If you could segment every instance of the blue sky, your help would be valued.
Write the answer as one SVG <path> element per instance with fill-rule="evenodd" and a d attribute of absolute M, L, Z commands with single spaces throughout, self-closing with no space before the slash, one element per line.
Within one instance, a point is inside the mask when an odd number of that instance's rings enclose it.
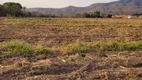
<path fill-rule="evenodd" d="M 49 8 L 60 8 L 69 6 L 73 5 L 71 6 L 83 7 L 88 6 L 94 3 L 105 3 L 114 1 L 118 1 L 116 0 L 0 0 L 0 4 L 3 4 L 5 2 L 17 2 L 21 4 L 23 5 L 21 6 L 26 6 L 28 8 L 36 7 Z"/>

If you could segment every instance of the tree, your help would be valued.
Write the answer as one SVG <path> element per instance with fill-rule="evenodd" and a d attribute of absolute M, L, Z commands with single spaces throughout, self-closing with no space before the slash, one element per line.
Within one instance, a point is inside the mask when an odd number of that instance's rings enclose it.
<path fill-rule="evenodd" d="M 22 17 L 31 17 L 31 13 L 26 11 L 24 12 L 22 12 Z"/>
<path fill-rule="evenodd" d="M 3 15 L 2 13 L 3 13 L 2 10 L 3 12 L 3 7 L 4 6 L 0 5 L 0 16 L 4 16 Z"/>
<path fill-rule="evenodd" d="M 98 18 L 100 17 L 100 12 L 98 11 L 94 11 L 91 16 L 91 17 Z"/>
<path fill-rule="evenodd" d="M 22 9 L 25 13 L 26 10 L 26 7 L 22 7 Z"/>
<path fill-rule="evenodd" d="M 8 3 L 4 3 L 3 5 L 7 10 L 7 14 L 11 15 L 12 16 L 21 16 L 21 12 L 22 14 L 21 10 L 22 8 L 21 4 L 12 2 L 6 2 Z"/>
<path fill-rule="evenodd" d="M 84 13 L 83 12 L 82 17 L 86 18 L 90 18 L 90 14 L 86 13 Z"/>
<path fill-rule="evenodd" d="M 27 11 L 26 12 L 26 7 L 22 7 L 22 16 L 25 17 L 31 17 L 31 13 Z"/>
<path fill-rule="evenodd" d="M 108 18 L 112 18 L 112 14 L 108 14 L 107 18 L 108 16 Z"/>
<path fill-rule="evenodd" d="M 6 16 L 7 12 L 7 10 L 4 6 L 0 4 L 0 16 L 4 16 L 2 17 Z"/>
<path fill-rule="evenodd" d="M 22 7 L 21 4 L 12 2 L 7 2 L 2 5 L 0 3 L 0 17 L 3 16 L 3 17 L 8 16 L 21 17 L 30 17 L 32 14 L 30 12 L 26 11 L 26 7 Z"/>

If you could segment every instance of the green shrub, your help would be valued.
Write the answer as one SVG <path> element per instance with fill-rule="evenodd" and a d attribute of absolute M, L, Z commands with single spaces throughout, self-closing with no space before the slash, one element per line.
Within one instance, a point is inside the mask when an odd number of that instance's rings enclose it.
<path fill-rule="evenodd" d="M 12 54 L 10 55 L 14 54 L 16 54 L 14 55 L 18 54 L 22 55 L 30 53 L 32 49 L 31 48 L 30 46 L 23 42 L 15 41 L 10 41 L 8 42 L 7 42 L 3 44 L 1 44 L 1 47 L 2 51 L 3 51 L 8 54 Z"/>
<path fill-rule="evenodd" d="M 86 53 L 90 51 L 91 49 L 86 45 L 82 43 L 76 42 L 78 43 L 73 44 L 69 44 L 66 46 L 61 47 L 63 48 L 63 52 L 66 53 L 70 54 L 81 53 Z"/>
<path fill-rule="evenodd" d="M 42 55 L 48 55 L 53 54 L 53 51 L 51 49 L 43 47 L 44 46 L 37 46 L 34 50 L 35 54 L 40 55 L 44 54 Z"/>

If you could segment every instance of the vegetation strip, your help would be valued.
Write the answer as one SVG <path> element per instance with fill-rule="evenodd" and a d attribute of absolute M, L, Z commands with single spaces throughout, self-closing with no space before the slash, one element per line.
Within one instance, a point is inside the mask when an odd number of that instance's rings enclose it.
<path fill-rule="evenodd" d="M 83 53 L 88 53 L 92 51 L 129 51 L 142 50 L 142 42 L 138 41 L 140 42 L 125 42 L 127 43 L 114 42 L 107 44 L 96 44 L 94 47 L 94 48 L 87 45 L 88 44 L 77 42 L 73 44 L 70 44 L 61 46 L 61 48 L 59 50 L 64 53 L 67 54 Z M 23 55 L 33 53 L 35 53 L 37 55 L 43 55 L 41 54 L 47 55 L 52 54 L 55 52 L 53 51 L 52 50 L 52 49 L 44 47 L 45 46 L 38 45 L 38 46 L 34 48 L 27 44 L 23 42 L 19 41 L 8 41 L 10 42 L 1 43 L 0 50 L 1 48 L 2 53 L 12 55 L 18 55 L 16 54 Z"/>
<path fill-rule="evenodd" d="M 10 42 L 1 43 L 0 45 L 0 49 L 2 52 L 3 53 L 7 55 L 7 54 L 10 55 L 27 55 L 33 53 L 37 54 L 38 55 L 42 55 L 42 54 L 46 55 L 54 53 L 52 52 L 53 51 L 48 48 L 46 48 L 42 46 L 38 46 L 35 48 L 34 48 L 27 44 L 23 42 L 19 41 L 8 41 Z"/>

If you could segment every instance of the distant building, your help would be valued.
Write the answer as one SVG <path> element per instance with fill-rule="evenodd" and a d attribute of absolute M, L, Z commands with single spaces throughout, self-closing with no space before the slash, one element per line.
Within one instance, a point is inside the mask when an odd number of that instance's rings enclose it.
<path fill-rule="evenodd" d="M 116 15 L 111 18 L 123 18 L 132 19 L 139 18 L 137 16 L 129 15 Z"/>
<path fill-rule="evenodd" d="M 134 19 L 138 17 L 136 16 L 134 16 L 130 15 L 129 14 L 128 19 Z"/>
<path fill-rule="evenodd" d="M 111 18 L 126 18 L 127 15 L 115 15 Z"/>

